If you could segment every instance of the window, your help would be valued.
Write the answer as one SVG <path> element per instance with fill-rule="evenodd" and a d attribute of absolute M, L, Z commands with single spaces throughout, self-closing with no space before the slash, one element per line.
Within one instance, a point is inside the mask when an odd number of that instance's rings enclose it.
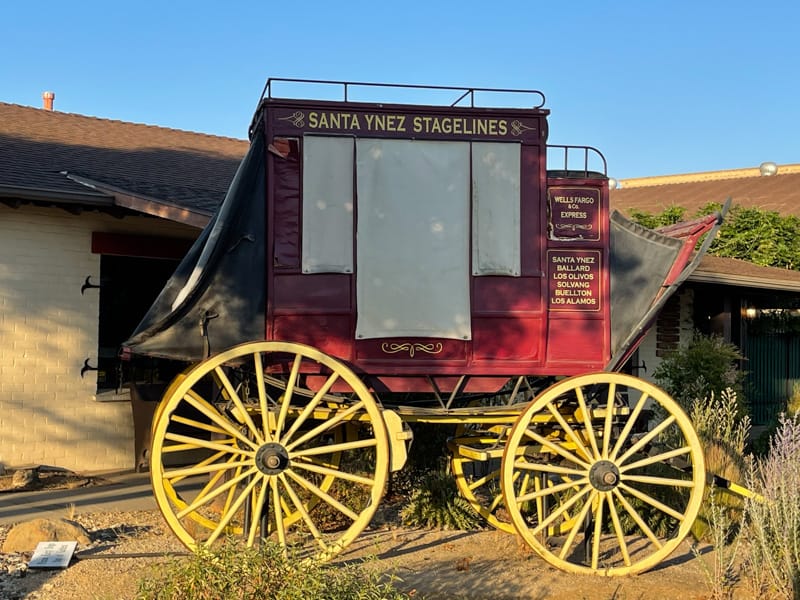
<path fill-rule="evenodd" d="M 123 385 L 130 380 L 129 365 L 118 358 L 119 347 L 131 334 L 158 295 L 179 262 L 174 259 L 159 259 L 124 256 L 102 255 L 100 263 L 99 315 L 97 381 L 97 400 L 128 400 L 127 392 L 121 393 Z"/>

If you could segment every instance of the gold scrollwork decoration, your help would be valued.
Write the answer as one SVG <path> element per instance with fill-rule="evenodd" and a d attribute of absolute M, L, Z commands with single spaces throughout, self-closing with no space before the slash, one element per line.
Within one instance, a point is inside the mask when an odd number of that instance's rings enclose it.
<path fill-rule="evenodd" d="M 437 354 L 441 353 L 443 349 L 443 345 L 441 342 L 433 343 L 413 343 L 407 342 L 401 343 L 385 342 L 381 345 L 381 349 L 384 353 L 391 354 L 395 354 L 401 352 L 408 352 L 410 358 L 414 357 L 416 352 L 423 352 L 429 354 Z"/>
<path fill-rule="evenodd" d="M 535 130 L 535 127 L 527 126 L 523 124 L 518 120 L 513 120 L 511 123 L 511 131 L 513 135 L 518 136 L 522 134 L 523 132 L 531 130 Z"/>
<path fill-rule="evenodd" d="M 592 224 L 564 224 L 558 223 L 560 224 L 556 224 L 556 229 L 563 230 L 567 229 L 568 230 L 575 231 L 579 230 L 590 231 L 594 228 Z"/>
<path fill-rule="evenodd" d="M 293 125 L 298 128 L 304 127 L 305 123 L 305 114 L 300 111 L 295 111 L 294 113 L 288 116 L 278 118 L 278 120 L 282 120 L 289 121 Z"/>

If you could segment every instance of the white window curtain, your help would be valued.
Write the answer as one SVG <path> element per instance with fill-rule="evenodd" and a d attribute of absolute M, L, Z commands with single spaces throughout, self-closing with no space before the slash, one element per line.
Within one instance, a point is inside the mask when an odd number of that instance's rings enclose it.
<path fill-rule="evenodd" d="M 353 221 L 354 194 L 353 185 L 354 139 L 349 137 L 334 137 L 306 136 L 303 140 L 302 261 L 302 272 L 307 273 L 353 273 Z"/>
<path fill-rule="evenodd" d="M 519 276 L 521 271 L 520 260 L 520 144 L 514 143 L 474 142 L 472 148 L 472 190 L 473 222 L 472 262 L 474 275 L 496 275 Z"/>
<path fill-rule="evenodd" d="M 358 211 L 357 236 L 357 297 L 358 311 L 356 334 L 357 338 L 372 338 L 409 336 L 471 339 L 469 288 L 469 142 L 359 139 L 356 143 Z"/>

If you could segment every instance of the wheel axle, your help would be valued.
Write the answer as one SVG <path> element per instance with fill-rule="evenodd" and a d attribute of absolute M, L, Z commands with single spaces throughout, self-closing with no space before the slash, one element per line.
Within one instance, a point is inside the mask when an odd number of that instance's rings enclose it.
<path fill-rule="evenodd" d="M 278 443 L 271 442 L 263 445 L 257 450 L 255 458 L 255 464 L 258 469 L 266 475 L 277 475 L 284 471 L 289 464 L 289 458 L 288 453 L 284 447 Z"/>
<path fill-rule="evenodd" d="M 612 490 L 618 485 L 620 478 L 620 474 L 618 468 L 613 462 L 606 460 L 600 460 L 593 464 L 589 471 L 589 480 L 595 489 L 603 492 Z"/>

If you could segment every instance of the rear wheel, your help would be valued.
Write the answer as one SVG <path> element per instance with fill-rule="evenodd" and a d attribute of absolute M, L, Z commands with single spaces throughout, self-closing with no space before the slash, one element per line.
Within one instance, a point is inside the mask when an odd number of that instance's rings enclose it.
<path fill-rule="evenodd" d="M 494 528 L 510 533 L 516 532 L 504 506 L 500 485 L 500 458 L 504 446 L 509 425 L 501 424 L 488 425 L 474 424 L 458 425 L 454 438 L 450 443 L 452 453 L 451 466 L 460 495 L 468 501 L 471 507 L 487 521 Z"/>
<path fill-rule="evenodd" d="M 638 573 L 654 567 L 675 550 L 689 532 L 701 505 L 705 479 L 704 459 L 700 443 L 688 417 L 666 393 L 645 381 L 620 373 L 597 373 L 566 379 L 548 388 L 526 407 L 510 433 L 503 458 L 501 482 L 506 506 L 515 528 L 535 551 L 556 567 L 566 571 L 614 576 Z M 520 490 L 516 482 L 527 474 L 548 478 L 554 484 L 533 490 Z M 574 515 L 575 526 L 566 533 L 554 534 L 548 529 L 568 514 Z M 539 515 L 532 515 L 525 507 L 545 499 L 552 508 Z"/>
<path fill-rule="evenodd" d="M 468 501 L 471 507 L 493 527 L 507 533 L 517 533 L 506 506 L 501 486 L 502 456 L 512 425 L 501 423 L 497 424 L 460 424 L 450 444 L 452 454 L 451 466 L 460 495 Z M 541 474 L 519 470 L 515 472 L 514 497 L 524 497 L 528 494 L 566 481 Z M 519 509 L 529 521 L 540 522 L 548 512 L 548 496 L 540 495 L 535 501 L 522 504 Z M 576 523 L 569 511 L 565 512 L 548 526 L 548 533 L 554 535 L 568 532 Z"/>
<path fill-rule="evenodd" d="M 330 558 L 350 543 L 369 523 L 380 502 L 388 476 L 389 451 L 385 424 L 375 400 L 357 376 L 345 365 L 311 347 L 284 342 L 252 342 L 232 348 L 191 367 L 170 386 L 154 423 L 150 471 L 157 503 L 171 529 L 188 548 L 211 544 L 224 535 L 240 535 L 249 546 L 271 536 L 284 545 L 315 552 L 319 558 Z"/>

